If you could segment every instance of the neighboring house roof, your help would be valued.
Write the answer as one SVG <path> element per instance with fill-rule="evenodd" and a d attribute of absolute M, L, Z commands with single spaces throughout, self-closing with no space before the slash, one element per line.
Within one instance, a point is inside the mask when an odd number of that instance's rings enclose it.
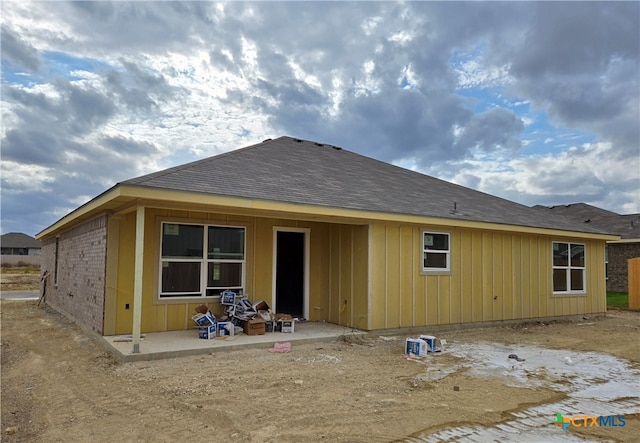
<path fill-rule="evenodd" d="M 8 233 L 0 236 L 0 246 L 3 248 L 23 248 L 34 249 L 41 248 L 42 244 L 40 240 L 36 240 L 35 238 L 23 233 Z"/>
<path fill-rule="evenodd" d="M 608 216 L 595 219 L 592 221 L 595 225 L 603 228 L 606 227 L 612 232 L 620 236 L 622 240 L 629 239 L 634 239 L 640 242 L 640 214 L 629 214 L 627 215 L 620 215 Z"/>
<path fill-rule="evenodd" d="M 548 207 L 538 205 L 533 208 L 549 213 L 561 215 L 570 219 L 602 229 L 606 229 L 610 232 L 620 236 L 622 240 L 636 239 L 640 242 L 640 214 L 630 214 L 622 215 L 583 203 L 575 203 L 566 205 L 559 205 Z"/>
<path fill-rule="evenodd" d="M 254 199 L 397 214 L 413 215 L 592 233 L 610 233 L 608 229 L 600 229 L 594 226 L 576 222 L 568 218 L 545 213 L 536 209 L 373 159 L 334 146 L 286 137 L 272 140 L 122 182 L 126 185 Z"/>

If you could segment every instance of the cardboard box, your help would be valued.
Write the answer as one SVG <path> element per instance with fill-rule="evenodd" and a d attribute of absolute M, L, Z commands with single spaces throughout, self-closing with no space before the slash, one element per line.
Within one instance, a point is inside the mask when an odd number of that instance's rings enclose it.
<path fill-rule="evenodd" d="M 417 338 L 407 338 L 405 345 L 405 354 L 410 354 L 418 357 L 422 357 L 427 356 L 428 348 L 427 342 L 425 340 Z"/>
<path fill-rule="evenodd" d="M 217 322 L 217 335 L 220 336 L 225 336 L 234 335 L 233 333 L 234 327 L 233 323 L 229 321 L 222 322 L 218 321 L 220 322 Z"/>
<path fill-rule="evenodd" d="M 215 324 L 214 325 L 204 326 L 198 328 L 199 336 L 199 338 L 204 339 L 212 339 L 216 338 L 216 330 L 217 328 Z"/>
<path fill-rule="evenodd" d="M 291 319 L 292 320 L 277 320 L 280 325 L 278 329 L 283 333 L 294 333 L 295 325 L 295 320 Z"/>
<path fill-rule="evenodd" d="M 270 308 L 269 307 L 267 303 L 262 300 L 258 300 L 252 305 L 254 310 L 258 312 L 261 311 L 269 311 Z"/>
<path fill-rule="evenodd" d="M 265 335 L 265 321 L 261 319 L 253 319 L 251 320 L 247 320 L 244 325 L 244 330 L 245 334 L 250 335 Z"/>
<path fill-rule="evenodd" d="M 195 308 L 196 313 L 206 314 L 209 310 L 208 306 L 205 304 L 203 304 Z"/>
<path fill-rule="evenodd" d="M 238 318 L 233 316 L 231 320 L 234 325 L 237 326 L 244 328 L 246 321 Z"/>
<path fill-rule="evenodd" d="M 436 338 L 434 336 L 426 335 L 421 335 L 418 337 L 426 342 L 427 342 L 427 351 L 430 352 L 434 352 Z"/>
<path fill-rule="evenodd" d="M 210 312 L 205 313 L 207 314 L 198 313 L 191 317 L 197 325 L 200 326 L 208 326 L 215 325 L 216 321 L 215 316 Z"/>
<path fill-rule="evenodd" d="M 426 335 L 420 335 L 419 338 L 427 342 L 427 348 L 428 352 L 440 352 L 444 351 L 444 347 L 446 342 L 445 340 L 440 340 L 434 336 Z"/>
<path fill-rule="evenodd" d="M 223 291 L 220 295 L 220 303 L 223 305 L 234 305 L 236 301 L 236 293 L 232 291 Z"/>
<path fill-rule="evenodd" d="M 275 322 L 273 321 L 265 321 L 265 332 L 269 333 L 270 332 L 274 332 L 275 330 Z"/>

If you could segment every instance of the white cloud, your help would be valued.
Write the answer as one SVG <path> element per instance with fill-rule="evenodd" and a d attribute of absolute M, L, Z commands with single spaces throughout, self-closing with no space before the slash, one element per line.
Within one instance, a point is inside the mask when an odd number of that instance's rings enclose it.
<path fill-rule="evenodd" d="M 370 59 L 363 62 L 361 70 L 362 77 L 354 82 L 353 88 L 356 97 L 364 95 L 376 94 L 380 92 L 381 86 L 381 82 L 375 75 L 376 66 L 375 61 Z"/>
<path fill-rule="evenodd" d="M 479 58 L 467 60 L 462 62 L 455 67 L 455 70 L 458 75 L 458 87 L 462 89 L 479 88 L 488 88 L 503 87 L 508 85 L 513 82 L 509 75 L 509 66 L 506 65 L 494 67 L 488 66 Z"/>
<path fill-rule="evenodd" d="M 416 72 L 412 68 L 410 63 L 403 68 L 400 76 L 398 79 L 398 85 L 402 86 L 405 89 L 412 89 L 420 86 L 419 79 Z"/>
<path fill-rule="evenodd" d="M 612 146 L 607 143 L 594 143 L 573 147 L 558 154 L 521 157 L 512 159 L 480 157 L 459 163 L 459 171 L 447 178 L 456 183 L 466 185 L 470 176 L 478 180 L 477 189 L 489 193 L 530 205 L 578 202 L 589 201 L 593 204 L 613 208 L 618 211 L 636 212 L 640 204 L 640 196 L 637 191 L 640 187 L 640 180 L 637 173 L 640 169 L 640 157 L 631 162 L 612 155 Z M 614 192 L 610 190 L 613 183 L 620 185 Z"/>
<path fill-rule="evenodd" d="M 71 199 L 70 202 L 77 206 L 80 206 L 90 201 L 94 196 L 88 195 L 78 195 Z"/>
<path fill-rule="evenodd" d="M 48 5 L 39 2 L 19 1 L 7 1 L 2 3 L 2 23 L 4 27 L 10 25 L 14 30 L 20 34 L 21 38 L 39 50 L 57 50 L 56 42 L 57 43 L 74 35 L 74 33 L 72 25 L 63 21 L 58 21 L 52 15 Z"/>
<path fill-rule="evenodd" d="M 406 45 L 407 44 L 413 40 L 414 36 L 408 32 L 403 30 L 392 34 L 388 39 L 389 41 L 400 44 L 402 46 Z"/>
<path fill-rule="evenodd" d="M 36 165 L 23 164 L 12 161 L 3 160 L 1 163 L 3 193 L 20 194 L 28 194 L 34 192 L 48 192 L 48 184 L 55 180 L 55 176 L 50 168 Z"/>
<path fill-rule="evenodd" d="M 381 22 L 383 21 L 382 17 L 377 16 L 379 17 L 371 17 L 367 18 L 362 22 L 361 27 L 365 34 L 365 35 L 369 36 L 373 34 L 376 30 Z"/>

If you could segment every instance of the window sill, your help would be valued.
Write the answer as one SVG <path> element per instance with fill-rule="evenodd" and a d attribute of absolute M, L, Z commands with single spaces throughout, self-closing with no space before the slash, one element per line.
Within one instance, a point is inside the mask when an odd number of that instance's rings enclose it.
<path fill-rule="evenodd" d="M 171 297 L 163 298 L 157 297 L 154 301 L 153 305 L 159 305 L 182 304 L 194 304 L 201 303 L 218 302 L 220 299 L 220 295 L 205 297 L 206 296 L 195 297 Z"/>
<path fill-rule="evenodd" d="M 452 274 L 451 270 L 424 270 L 424 269 L 420 271 L 420 275 L 450 275 Z"/>
<path fill-rule="evenodd" d="M 555 298 L 564 297 L 584 297 L 588 296 L 586 291 L 582 291 L 580 292 L 554 292 L 550 295 Z"/>

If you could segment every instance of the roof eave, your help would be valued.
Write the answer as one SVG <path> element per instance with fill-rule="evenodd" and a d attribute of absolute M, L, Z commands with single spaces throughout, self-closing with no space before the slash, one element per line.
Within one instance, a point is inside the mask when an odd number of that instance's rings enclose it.
<path fill-rule="evenodd" d="M 623 244 L 640 243 L 640 238 L 620 238 L 620 237 L 616 240 L 612 240 L 607 243 L 614 244 Z"/>
<path fill-rule="evenodd" d="M 101 208 L 107 203 L 120 196 L 120 184 L 116 184 L 116 185 L 64 216 L 48 227 L 36 234 L 35 237 L 37 240 L 41 240 L 58 232 L 65 229 L 68 226 L 73 225 L 80 219 L 86 217 L 90 217 L 94 214 L 101 212 Z"/>
<path fill-rule="evenodd" d="M 566 237 L 610 241 L 620 240 L 620 236 L 611 234 L 567 230 L 497 223 L 430 216 L 370 211 L 365 210 L 315 205 L 249 198 L 151 187 L 140 185 L 120 185 L 120 196 L 140 199 L 140 205 L 148 205 L 151 200 L 157 205 L 163 202 L 179 202 L 180 207 L 184 208 L 191 207 L 195 210 L 206 210 L 206 207 L 213 207 L 257 212 L 286 214 L 299 218 L 306 216 L 311 220 L 332 219 L 337 221 L 341 219 L 364 223 L 379 222 L 406 223 L 464 228 L 472 228 L 508 232 L 521 232 L 540 235 L 553 235 Z"/>
<path fill-rule="evenodd" d="M 215 207 L 221 210 L 230 209 L 270 214 L 277 213 L 299 218 L 307 217 L 311 220 L 349 220 L 353 222 L 367 223 L 378 222 L 407 223 L 456 228 L 471 228 L 507 232 L 516 232 L 540 235 L 553 235 L 571 238 L 594 239 L 611 242 L 621 240 L 618 235 L 506 224 L 420 215 L 381 212 L 365 210 L 256 199 L 152 187 L 119 183 L 60 219 L 36 235 L 36 239 L 40 240 L 63 231 L 81 222 L 114 209 L 110 208 L 116 199 L 125 199 L 129 202 L 140 200 L 140 205 L 162 207 L 167 204 L 177 204 L 181 207 L 191 207 L 195 210 L 204 210 L 208 207 Z"/>

